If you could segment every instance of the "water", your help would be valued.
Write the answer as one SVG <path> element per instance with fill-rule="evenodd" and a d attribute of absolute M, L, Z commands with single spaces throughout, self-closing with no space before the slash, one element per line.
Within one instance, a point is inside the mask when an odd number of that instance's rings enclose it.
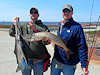
<path fill-rule="evenodd" d="M 44 22 L 42 23 L 48 26 L 49 25 L 56 25 L 60 22 Z M 12 25 L 12 22 L 0 22 L 0 25 Z M 55 27 L 49 27 L 49 30 L 51 31 L 55 31 L 59 28 Z M 2 29 L 0 29 L 0 31 L 3 30 L 7 30 L 7 27 L 6 29 L 4 28 Z M 26 22 L 19 22 L 22 23 L 28 23 Z"/>
<path fill-rule="evenodd" d="M 42 22 L 46 25 L 56 25 L 60 22 Z M 9 22 L 3 21 L 5 22 L 0 22 L 0 25 L 11 25 L 12 23 L 13 22 Z M 81 24 L 90 24 L 90 22 L 78 22 Z M 91 22 L 91 24 L 97 24 L 97 22 Z M 27 23 L 25 22 L 19 22 L 22 23 Z"/>
<path fill-rule="evenodd" d="M 11 22 L 0 22 L 0 25 L 11 25 L 13 23 Z"/>
<path fill-rule="evenodd" d="M 59 22 L 43 22 L 43 24 L 44 24 L 48 26 L 48 25 L 58 25 L 59 24 Z M 5 22 L 0 22 L 0 25 L 12 25 L 12 22 L 6 22 L 6 21 Z M 55 31 L 59 29 L 57 27 L 49 27 L 49 28 L 51 31 Z M 86 30 L 92 29 L 93 32 L 93 29 L 95 30 L 99 28 L 91 28 L 89 27 L 89 29 L 86 27 L 86 28 L 84 28 Z M 90 22 L 80 22 L 80 24 L 89 24 Z M 96 22 L 92 22 L 91 24 L 96 24 Z M 20 23 L 27 23 L 27 22 L 20 22 Z M 100 28 L 99 29 L 100 29 Z"/>
<path fill-rule="evenodd" d="M 60 22 L 43 22 L 43 24 L 48 25 L 56 25 Z M 0 25 L 11 25 L 13 23 L 11 22 L 0 22 Z M 22 23 L 28 23 L 26 22 L 19 22 Z"/>

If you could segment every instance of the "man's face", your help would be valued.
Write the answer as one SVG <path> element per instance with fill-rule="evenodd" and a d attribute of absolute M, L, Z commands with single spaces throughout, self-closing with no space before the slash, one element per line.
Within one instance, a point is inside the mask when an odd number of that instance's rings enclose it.
<path fill-rule="evenodd" d="M 64 20 L 69 20 L 72 16 L 73 15 L 73 11 L 69 12 L 62 12 L 62 17 L 63 15 Z"/>
<path fill-rule="evenodd" d="M 30 16 L 31 20 L 32 18 L 32 21 L 36 21 L 38 19 L 39 15 L 40 14 L 33 12 L 35 13 L 31 13 Z"/>

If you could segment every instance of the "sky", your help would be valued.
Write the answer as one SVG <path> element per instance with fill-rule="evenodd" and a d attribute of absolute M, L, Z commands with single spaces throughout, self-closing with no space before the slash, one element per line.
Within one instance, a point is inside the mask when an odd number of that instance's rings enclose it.
<path fill-rule="evenodd" d="M 53 22 L 58 21 L 56 22 L 63 20 L 62 15 L 62 9 L 65 4 L 71 4 L 74 10 L 73 13 L 74 11 L 73 16 L 74 20 L 78 21 L 79 22 L 83 22 L 98 21 L 98 17 L 100 16 L 100 0 L 0 0 L 0 21 L 12 21 L 13 18 L 17 16 L 18 17 L 20 17 L 20 21 L 30 21 L 29 12 L 30 8 L 34 7 L 38 8 L 40 16 L 39 15 L 39 19 L 40 19 L 45 22 Z M 92 5 L 93 3 L 93 7 Z"/>

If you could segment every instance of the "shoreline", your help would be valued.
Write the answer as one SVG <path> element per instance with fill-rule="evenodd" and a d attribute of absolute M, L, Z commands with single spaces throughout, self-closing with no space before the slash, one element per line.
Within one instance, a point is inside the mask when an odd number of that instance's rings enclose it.
<path fill-rule="evenodd" d="M 10 28 L 12 26 L 10 25 L 0 25 L 0 28 Z"/>

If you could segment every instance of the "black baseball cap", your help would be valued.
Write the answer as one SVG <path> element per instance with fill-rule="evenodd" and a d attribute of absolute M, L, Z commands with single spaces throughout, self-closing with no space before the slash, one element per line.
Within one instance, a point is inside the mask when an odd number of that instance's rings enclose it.
<path fill-rule="evenodd" d="M 32 13 L 37 14 L 38 14 L 38 9 L 36 8 L 31 8 L 30 10 L 30 14 L 34 14 Z"/>

